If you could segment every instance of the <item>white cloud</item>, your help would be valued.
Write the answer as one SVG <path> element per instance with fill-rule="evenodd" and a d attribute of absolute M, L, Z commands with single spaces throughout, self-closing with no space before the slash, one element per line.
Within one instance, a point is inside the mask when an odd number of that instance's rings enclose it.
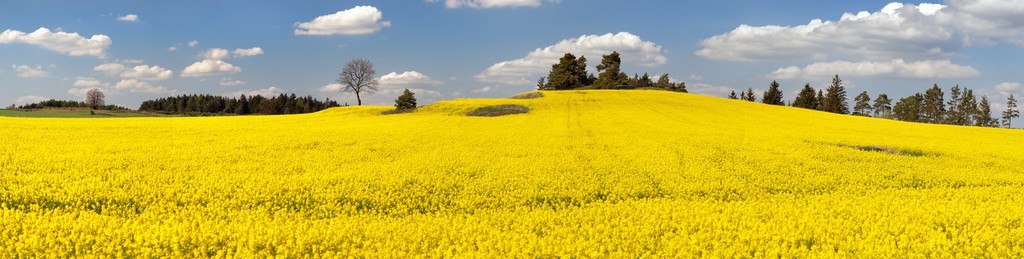
<path fill-rule="evenodd" d="M 496 87 L 488 86 L 487 86 L 480 88 L 471 90 L 472 93 L 488 93 L 493 91 L 496 90 Z"/>
<path fill-rule="evenodd" d="M 197 40 L 194 40 L 190 41 L 186 44 L 190 47 L 194 47 L 198 46 L 199 42 Z"/>
<path fill-rule="evenodd" d="M 285 91 L 275 86 L 270 87 L 261 89 L 249 90 L 249 89 L 222 94 L 222 96 L 232 97 L 236 97 L 240 96 L 244 94 L 248 97 L 251 96 L 260 95 L 264 97 L 269 97 L 276 96 L 281 94 Z"/>
<path fill-rule="evenodd" d="M 391 25 L 390 21 L 382 21 L 384 15 L 376 7 L 370 6 L 358 6 L 351 9 L 340 11 L 336 13 L 317 17 L 311 21 L 297 24 L 297 29 L 293 30 L 295 35 L 333 35 L 337 34 L 354 35 L 371 34 Z"/>
<path fill-rule="evenodd" d="M 106 74 L 111 76 L 116 75 L 120 73 L 126 69 L 124 65 L 116 63 L 106 63 L 94 67 L 93 70 L 98 72 L 102 72 Z"/>
<path fill-rule="evenodd" d="M 326 85 L 318 89 L 318 91 L 323 92 L 341 92 L 344 88 L 345 87 L 341 84 L 337 83 L 333 83 Z"/>
<path fill-rule="evenodd" d="M 87 39 L 76 33 L 68 33 L 59 31 L 53 32 L 44 27 L 30 33 L 14 30 L 6 30 L 0 33 L 0 44 L 20 43 L 37 45 L 43 48 L 72 56 L 80 56 L 89 55 L 99 57 L 105 57 L 107 48 L 113 43 L 108 36 L 100 34 L 94 35 Z"/>
<path fill-rule="evenodd" d="M 482 8 L 492 8 L 515 7 L 540 7 L 544 2 L 553 3 L 558 3 L 560 0 L 444 0 L 446 8 L 458 8 L 465 7 L 481 9 Z M 441 0 L 429 0 L 426 2 L 438 2 Z"/>
<path fill-rule="evenodd" d="M 75 81 L 74 81 L 72 85 L 78 87 L 98 87 L 102 85 L 102 83 L 98 80 L 94 78 L 90 77 L 77 77 Z"/>
<path fill-rule="evenodd" d="M 400 73 L 392 72 L 382 76 L 378 79 L 382 88 L 395 88 L 411 86 L 416 86 L 435 85 L 440 83 L 439 81 L 435 80 L 428 76 L 416 71 L 407 71 Z"/>
<path fill-rule="evenodd" d="M 140 65 L 124 71 L 119 75 L 123 78 L 130 79 L 153 80 L 153 81 L 160 80 L 165 80 L 173 77 L 173 71 L 157 66 Z"/>
<path fill-rule="evenodd" d="M 689 76 L 689 80 L 694 81 L 703 81 L 703 77 L 701 75 L 693 74 Z"/>
<path fill-rule="evenodd" d="M 219 60 L 212 60 L 208 59 L 202 61 L 196 62 L 185 68 L 181 73 L 181 77 L 199 77 L 219 74 L 236 73 L 241 72 L 241 69 L 229 63 Z"/>
<path fill-rule="evenodd" d="M 253 48 L 245 49 L 240 49 L 242 48 L 235 49 L 233 53 L 234 53 L 235 57 L 243 57 L 250 56 L 263 55 L 264 53 L 261 47 L 253 47 Z"/>
<path fill-rule="evenodd" d="M 22 96 L 17 98 L 15 103 L 18 104 L 24 104 L 37 103 L 46 100 L 51 99 L 49 98 L 34 95 L 30 95 L 28 96 Z"/>
<path fill-rule="evenodd" d="M 139 59 L 128 59 L 124 60 L 118 59 L 119 60 L 115 60 L 115 62 L 119 62 L 129 64 L 140 64 L 144 62 L 143 60 Z"/>
<path fill-rule="evenodd" d="M 219 81 L 219 85 L 224 86 L 230 86 L 243 85 L 246 83 L 243 81 L 231 78 L 223 78 Z"/>
<path fill-rule="evenodd" d="M 128 15 L 121 16 L 117 18 L 117 20 L 124 21 L 132 22 L 136 22 L 139 20 L 139 16 L 135 14 L 126 14 Z"/>
<path fill-rule="evenodd" d="M 593 67 L 600 63 L 601 56 L 618 51 L 624 65 L 658 66 L 667 62 L 667 58 L 662 55 L 662 47 L 652 42 L 643 40 L 639 37 L 627 32 L 621 32 L 616 34 L 592 35 L 584 35 L 577 38 L 566 39 L 554 45 L 534 50 L 525 57 L 518 59 L 496 63 L 475 77 L 477 81 L 518 85 L 530 84 L 536 81 L 540 74 L 546 72 L 566 53 L 572 53 L 578 57 L 582 55 L 588 58 L 588 64 Z"/>
<path fill-rule="evenodd" d="M 13 65 L 12 63 L 11 67 L 16 73 L 17 77 L 27 78 L 48 77 L 49 73 L 43 70 L 43 68 L 40 64 L 35 67 L 31 67 L 27 65 Z"/>
<path fill-rule="evenodd" d="M 1016 91 L 1021 88 L 1021 83 L 1015 82 L 1004 82 L 997 85 L 995 89 L 1004 95 L 1007 95 L 1012 92 Z"/>
<path fill-rule="evenodd" d="M 112 88 L 117 91 L 127 91 L 133 93 L 151 93 L 172 94 L 176 92 L 176 90 L 172 90 L 162 86 L 153 86 L 146 82 L 133 79 L 120 80 L 116 85 Z"/>
<path fill-rule="evenodd" d="M 738 96 L 740 90 L 735 88 L 725 86 L 717 86 L 709 84 L 703 83 L 695 83 L 693 84 L 688 84 L 687 87 L 688 92 L 698 94 L 720 97 L 726 96 L 731 92 L 736 91 Z"/>
<path fill-rule="evenodd" d="M 173 46 L 169 47 L 166 49 L 169 51 L 176 51 L 177 49 L 177 47 Z"/>
<path fill-rule="evenodd" d="M 836 74 L 854 77 L 880 77 L 933 79 L 938 78 L 964 78 L 981 76 L 980 72 L 972 67 L 954 64 L 947 60 L 928 60 L 913 62 L 907 62 L 901 59 L 897 59 L 886 62 L 877 62 L 869 61 L 857 62 L 841 61 L 813 63 L 802 68 L 794 66 L 778 69 L 767 76 L 775 79 L 810 78 L 826 78 Z"/>
<path fill-rule="evenodd" d="M 206 51 L 201 54 L 200 53 L 200 58 L 210 60 L 222 60 L 228 57 L 229 55 L 229 51 L 225 49 L 219 48 L 212 48 Z"/>

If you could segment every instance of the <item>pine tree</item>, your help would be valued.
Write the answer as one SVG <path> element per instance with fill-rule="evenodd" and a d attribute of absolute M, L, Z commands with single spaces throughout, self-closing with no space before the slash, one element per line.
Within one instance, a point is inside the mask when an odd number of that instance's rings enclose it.
<path fill-rule="evenodd" d="M 572 89 L 584 86 L 587 80 L 586 68 L 586 59 L 582 56 L 577 59 L 572 53 L 566 53 L 559 59 L 559 63 L 552 65 L 552 67 L 547 78 L 548 81 L 544 89 L 559 90 L 565 90 Z"/>
<path fill-rule="evenodd" d="M 740 99 L 737 96 L 735 91 L 732 91 L 728 97 L 728 99 L 735 99 L 733 100 Z"/>
<path fill-rule="evenodd" d="M 239 115 L 245 115 L 250 114 L 249 102 L 244 94 L 240 96 L 240 98 L 237 105 L 235 113 Z"/>
<path fill-rule="evenodd" d="M 936 83 L 934 86 L 926 91 L 924 95 L 924 99 L 922 104 L 923 120 L 924 122 L 933 123 L 944 123 L 944 116 L 946 112 L 944 100 L 944 94 L 941 88 L 940 89 Z"/>
<path fill-rule="evenodd" d="M 541 77 L 538 81 L 536 86 L 538 90 L 546 89 L 547 87 L 546 77 Z"/>
<path fill-rule="evenodd" d="M 881 117 L 886 118 L 891 117 L 892 110 L 891 101 L 886 94 L 879 94 L 879 96 L 875 99 L 874 104 L 872 108 L 874 112 L 875 117 Z"/>
<path fill-rule="evenodd" d="M 956 108 L 950 107 L 950 110 L 956 110 L 958 115 L 960 118 L 955 121 L 951 120 L 952 124 L 959 125 L 975 125 L 980 113 L 977 100 L 971 89 L 966 89 L 960 98 L 958 98 L 960 102 L 956 104 Z"/>
<path fill-rule="evenodd" d="M 988 100 L 987 96 L 982 96 L 981 102 L 978 105 L 978 113 L 976 117 L 975 126 L 994 127 L 998 126 L 998 119 L 993 118 L 991 112 L 991 106 Z"/>
<path fill-rule="evenodd" d="M 834 75 L 833 82 L 828 89 L 823 103 L 824 111 L 841 114 L 848 114 L 849 112 L 845 87 L 842 85 L 842 81 L 838 75 Z"/>
<path fill-rule="evenodd" d="M 685 82 L 680 82 L 674 85 L 673 91 L 676 91 L 684 93 L 688 93 Z"/>
<path fill-rule="evenodd" d="M 769 89 L 763 93 L 762 103 L 773 105 L 784 105 L 783 100 L 782 102 L 783 97 L 783 93 L 781 92 L 779 83 L 777 81 L 773 81 L 770 85 Z"/>
<path fill-rule="evenodd" d="M 620 71 L 621 61 L 620 56 L 618 52 L 612 52 L 611 54 L 602 56 L 601 65 L 600 63 L 597 67 L 599 74 L 594 86 L 597 88 L 603 89 L 618 88 L 626 84 L 626 75 Z"/>
<path fill-rule="evenodd" d="M 824 111 L 825 109 L 824 103 L 825 99 L 822 90 L 819 89 L 817 93 L 816 100 L 816 104 L 817 104 L 815 109 L 820 111 Z"/>
<path fill-rule="evenodd" d="M 811 88 L 809 84 L 806 84 L 803 89 L 799 92 L 797 97 L 794 100 L 792 104 L 793 107 L 796 107 L 808 109 L 817 109 L 818 104 L 817 103 L 817 97 L 815 96 L 815 92 L 813 88 Z"/>
<path fill-rule="evenodd" d="M 413 93 L 408 89 L 405 89 L 402 95 L 401 95 L 395 100 L 395 104 L 396 110 L 406 111 L 416 109 L 417 105 L 416 100 Z"/>
<path fill-rule="evenodd" d="M 869 116 L 873 113 L 871 104 L 870 103 L 870 98 L 866 91 L 862 91 L 859 95 L 855 97 L 855 103 L 853 115 Z"/>
<path fill-rule="evenodd" d="M 1017 108 L 1017 104 L 1016 100 L 1012 94 L 1010 94 L 1007 99 L 1007 110 L 1003 112 L 1002 117 L 1004 126 L 1007 128 L 1012 128 L 1012 119 L 1020 116 Z"/>
<path fill-rule="evenodd" d="M 744 94 L 744 100 L 751 102 L 755 102 L 756 101 L 756 97 L 754 93 L 752 88 L 748 88 L 748 89 Z"/>
<path fill-rule="evenodd" d="M 654 85 L 654 87 L 662 89 L 670 90 L 675 87 L 673 86 L 675 85 L 670 82 L 669 74 L 665 73 L 667 74 L 662 74 Z"/>
<path fill-rule="evenodd" d="M 924 118 L 922 110 L 925 97 L 922 94 L 918 93 L 908 97 L 902 98 L 897 102 L 893 108 L 893 115 L 895 119 L 903 121 L 914 122 L 924 122 Z"/>
<path fill-rule="evenodd" d="M 961 109 L 962 103 L 964 100 L 964 96 L 961 95 L 961 90 L 958 84 L 957 86 L 952 87 L 950 93 L 950 97 L 947 103 L 948 110 L 946 112 L 946 123 L 956 125 L 969 125 L 966 119 L 967 113 Z"/>

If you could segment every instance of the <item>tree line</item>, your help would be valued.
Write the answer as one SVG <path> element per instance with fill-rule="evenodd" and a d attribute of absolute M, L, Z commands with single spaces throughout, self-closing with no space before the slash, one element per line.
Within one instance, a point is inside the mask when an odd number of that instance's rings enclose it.
<path fill-rule="evenodd" d="M 668 74 L 662 74 L 655 82 L 646 72 L 642 75 L 635 74 L 631 77 L 621 71 L 621 60 L 619 52 L 613 52 L 608 55 L 602 55 L 601 63 L 596 67 L 599 75 L 587 74 L 587 60 L 584 56 L 576 57 L 570 53 L 566 53 L 557 63 L 553 64 L 548 76 L 539 78 L 537 85 L 538 89 L 543 90 L 599 89 L 637 89 L 654 88 L 682 92 L 687 92 L 685 82 L 672 83 Z"/>
<path fill-rule="evenodd" d="M 887 94 L 880 94 L 872 101 L 867 91 L 863 91 L 853 99 L 855 103 L 852 112 L 849 107 L 846 90 L 839 75 L 835 75 L 830 86 L 824 92 L 820 89 L 816 91 L 807 83 L 789 106 L 835 113 L 895 119 L 902 121 L 971 126 L 996 127 L 1002 126 L 1009 128 L 1013 119 L 1019 117 L 1019 110 L 1014 96 L 1010 95 L 1007 100 L 1007 110 L 1003 112 L 1001 118 L 993 117 L 991 105 L 987 97 L 983 96 L 979 100 L 971 89 L 962 88 L 958 85 L 951 88 L 949 99 L 945 99 L 945 95 L 942 88 L 935 84 L 924 92 L 899 99 L 894 106 Z M 782 94 L 777 81 L 773 81 L 762 95 L 762 103 L 774 105 L 786 105 L 782 100 Z M 727 98 L 754 102 L 758 99 L 751 87 L 737 95 L 733 90 Z"/>
<path fill-rule="evenodd" d="M 184 95 L 144 101 L 140 106 L 139 111 L 144 111 L 183 114 L 220 115 L 234 114 L 238 115 L 259 114 L 268 115 L 309 113 L 340 106 L 337 102 L 328 98 L 321 101 L 310 96 L 298 97 L 294 94 L 288 95 L 282 94 L 268 98 L 258 95 L 248 97 L 242 94 L 239 98 L 210 95 Z"/>
<path fill-rule="evenodd" d="M 51 99 L 43 101 L 17 106 L 13 105 L 7 108 L 12 109 L 32 109 L 55 108 L 91 108 L 99 110 L 128 110 L 127 108 L 115 105 L 91 105 L 85 102 L 78 101 L 62 100 Z"/>

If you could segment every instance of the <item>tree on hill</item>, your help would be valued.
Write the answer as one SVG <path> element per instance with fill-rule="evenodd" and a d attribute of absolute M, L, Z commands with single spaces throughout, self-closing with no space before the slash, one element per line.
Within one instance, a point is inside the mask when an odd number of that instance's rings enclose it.
<path fill-rule="evenodd" d="M 553 65 L 547 77 L 547 83 L 544 89 L 555 90 L 569 90 L 587 85 L 588 77 L 586 73 L 586 58 L 582 56 L 577 59 L 572 53 L 566 53 L 559 59 L 559 63 Z"/>
<path fill-rule="evenodd" d="M 675 84 L 671 91 L 675 91 L 684 93 L 688 93 L 685 82 L 680 82 L 676 84 Z"/>
<path fill-rule="evenodd" d="M 967 125 L 965 121 L 968 114 L 964 113 L 960 108 L 964 98 L 960 87 L 957 85 L 952 87 L 950 91 L 950 97 L 946 104 L 948 108 L 945 115 L 945 123 L 956 125 Z"/>
<path fill-rule="evenodd" d="M 804 88 L 799 92 L 797 96 L 794 100 L 792 104 L 793 107 L 796 107 L 808 109 L 817 109 L 818 103 L 817 105 L 817 100 L 814 89 L 808 84 L 805 84 Z"/>
<path fill-rule="evenodd" d="M 892 110 L 891 101 L 886 94 L 879 94 L 875 100 L 872 108 L 874 113 L 874 116 L 877 117 L 887 118 L 891 117 Z"/>
<path fill-rule="evenodd" d="M 728 99 L 735 99 L 733 100 L 740 99 L 737 96 L 735 91 L 733 91 L 729 94 Z"/>
<path fill-rule="evenodd" d="M 541 77 L 538 81 L 536 86 L 538 90 L 539 89 L 545 89 L 547 84 L 546 79 L 546 77 Z"/>
<path fill-rule="evenodd" d="M 773 105 L 784 105 L 783 100 L 783 94 L 777 81 L 773 81 L 770 85 L 769 89 L 763 93 L 762 99 L 762 103 Z"/>
<path fill-rule="evenodd" d="M 395 100 L 395 104 L 396 110 L 405 111 L 416 109 L 417 105 L 417 102 L 413 94 L 409 89 L 405 89 L 402 95 L 401 95 Z"/>
<path fill-rule="evenodd" d="M 627 75 L 620 70 L 621 63 L 620 54 L 614 50 L 611 54 L 602 56 L 601 62 L 597 67 L 598 73 L 599 71 L 598 77 L 594 85 L 596 88 L 607 89 L 620 87 L 626 84 Z"/>
<path fill-rule="evenodd" d="M 374 76 L 376 72 L 373 64 L 371 61 L 364 59 L 355 59 L 348 62 L 339 75 L 337 82 L 343 86 L 343 92 L 351 92 L 355 94 L 357 98 L 357 105 L 361 105 L 361 95 L 364 94 L 371 95 L 376 92 L 379 82 Z"/>
<path fill-rule="evenodd" d="M 1012 119 L 1020 116 L 1016 100 L 1012 94 L 1010 94 L 1007 99 L 1006 109 L 1007 110 L 1003 112 L 1002 117 L 1005 127 L 1008 128 L 1012 127 Z"/>
<path fill-rule="evenodd" d="M 870 103 L 870 97 L 866 91 L 862 91 L 859 95 L 855 97 L 855 102 L 854 111 L 853 115 L 867 116 L 871 116 L 872 112 L 872 107 Z"/>
<path fill-rule="evenodd" d="M 670 82 L 669 74 L 665 73 L 667 74 L 662 74 L 654 84 L 654 87 L 662 89 L 671 90 L 674 86 L 675 85 Z"/>
<path fill-rule="evenodd" d="M 946 112 L 944 100 L 944 94 L 941 88 L 936 83 L 934 86 L 926 91 L 924 95 L 924 99 L 922 105 L 922 110 L 924 118 L 924 122 L 933 123 L 943 123 L 945 120 L 944 116 Z"/>
<path fill-rule="evenodd" d="M 86 94 L 86 100 L 85 102 L 90 108 L 95 109 L 105 105 L 105 98 L 104 94 L 99 88 L 94 88 L 89 90 Z"/>
<path fill-rule="evenodd" d="M 923 109 L 923 103 L 925 98 L 922 94 L 918 93 L 917 94 L 900 99 L 893 108 L 893 116 L 898 120 L 912 122 L 924 122 Z"/>
<path fill-rule="evenodd" d="M 988 100 L 987 96 L 983 96 L 978 106 L 978 114 L 976 118 L 975 124 L 976 126 L 993 127 L 998 127 L 998 119 L 992 117 L 991 110 L 991 106 Z"/>
<path fill-rule="evenodd" d="M 247 98 L 243 93 L 237 102 L 236 106 L 235 113 L 239 115 L 245 115 L 250 114 L 249 103 L 249 102 Z"/>
<path fill-rule="evenodd" d="M 755 102 L 756 100 L 756 96 L 755 96 L 752 88 L 748 88 L 748 90 L 740 93 L 740 100 L 748 101 L 751 102 Z"/>
<path fill-rule="evenodd" d="M 644 74 L 636 80 L 637 84 L 634 86 L 637 88 L 647 88 L 653 86 L 653 81 L 652 81 L 647 73 L 644 73 Z"/>
<path fill-rule="evenodd" d="M 826 98 L 825 97 L 821 89 L 819 89 L 817 93 L 816 99 L 816 103 L 817 105 L 815 109 L 820 111 L 824 111 L 825 109 L 824 103 Z"/>
<path fill-rule="evenodd" d="M 839 76 L 835 74 L 832 84 L 827 88 L 827 92 L 824 100 L 822 104 L 824 111 L 841 114 L 849 114 L 849 108 L 847 102 L 847 98 L 846 91 Z"/>
<path fill-rule="evenodd" d="M 977 100 L 972 89 L 966 89 L 954 107 L 950 107 L 950 110 L 956 110 L 959 117 L 956 121 L 950 121 L 951 124 L 958 125 L 974 125 L 980 114 Z"/>

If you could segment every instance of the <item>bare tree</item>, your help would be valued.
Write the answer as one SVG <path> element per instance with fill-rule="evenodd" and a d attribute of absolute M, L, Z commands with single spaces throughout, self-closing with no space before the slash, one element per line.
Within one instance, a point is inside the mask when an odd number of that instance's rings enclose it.
<path fill-rule="evenodd" d="M 86 97 L 86 104 L 90 106 L 91 108 L 95 109 L 106 104 L 104 100 L 105 96 L 101 90 L 97 88 L 93 88 L 87 92 Z"/>
<path fill-rule="evenodd" d="M 365 94 L 370 95 L 377 91 L 378 81 L 374 76 L 376 72 L 371 61 L 364 59 L 355 59 L 348 62 L 339 75 L 338 83 L 342 85 L 344 92 L 352 92 L 356 95 L 358 105 L 361 105 L 361 94 Z"/>

